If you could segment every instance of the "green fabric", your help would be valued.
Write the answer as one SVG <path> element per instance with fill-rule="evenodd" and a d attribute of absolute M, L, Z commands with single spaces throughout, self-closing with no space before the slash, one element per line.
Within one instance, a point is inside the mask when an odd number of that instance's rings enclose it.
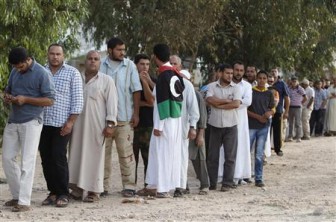
<path fill-rule="evenodd" d="M 165 119 L 166 118 L 177 118 L 181 116 L 182 102 L 170 100 L 168 99 L 158 104 L 158 108 L 160 119 L 161 120 Z"/>

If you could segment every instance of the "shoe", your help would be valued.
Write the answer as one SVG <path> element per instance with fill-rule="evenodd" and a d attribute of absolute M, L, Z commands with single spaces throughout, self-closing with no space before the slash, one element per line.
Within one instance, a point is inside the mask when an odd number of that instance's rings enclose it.
<path fill-rule="evenodd" d="M 325 131 L 324 136 L 328 137 L 332 136 L 332 134 L 328 132 L 326 132 Z"/>
<path fill-rule="evenodd" d="M 126 198 L 130 197 L 134 197 L 136 193 L 136 191 L 131 189 L 124 189 L 123 191 L 122 189 L 121 195 L 122 193 L 123 197 L 128 197 Z"/>
<path fill-rule="evenodd" d="M 256 181 L 255 184 L 255 186 L 259 187 L 263 187 L 266 185 L 262 182 L 264 181 Z"/>
<path fill-rule="evenodd" d="M 201 195 L 208 195 L 209 189 L 210 188 L 201 188 L 198 194 Z"/>
<path fill-rule="evenodd" d="M 17 199 L 13 199 L 11 200 L 10 200 L 6 202 L 5 202 L 4 206 L 11 207 L 18 205 L 18 200 Z"/>
<path fill-rule="evenodd" d="M 294 139 L 290 137 L 286 139 L 285 142 L 292 142 L 293 140 Z"/>
<path fill-rule="evenodd" d="M 301 139 L 299 138 L 295 140 L 297 141 L 295 142 L 300 143 L 301 141 Z"/>
<path fill-rule="evenodd" d="M 183 193 L 181 189 L 176 189 L 174 193 L 173 197 L 183 197 Z"/>
<path fill-rule="evenodd" d="M 157 194 L 156 190 L 154 189 L 142 188 L 144 189 L 138 190 L 136 194 L 139 196 L 144 196 L 146 197 L 150 196 L 155 197 Z"/>
<path fill-rule="evenodd" d="M 217 190 L 217 186 L 215 185 L 210 185 L 209 190 Z"/>
<path fill-rule="evenodd" d="M 300 139 L 303 140 L 310 140 L 310 137 L 304 136 Z"/>
<path fill-rule="evenodd" d="M 90 203 L 98 202 L 100 199 L 98 195 L 92 192 L 88 192 L 88 194 L 83 200 L 83 202 Z"/>
<path fill-rule="evenodd" d="M 14 206 L 13 205 L 12 212 L 25 212 L 30 210 L 30 207 L 28 205 L 24 205 L 16 204 L 18 205 Z"/>
<path fill-rule="evenodd" d="M 105 191 L 101 193 L 100 196 L 101 197 L 107 197 L 109 195 L 108 191 Z"/>
<path fill-rule="evenodd" d="M 280 151 L 276 153 L 278 156 L 283 156 L 283 152 L 281 151 Z"/>
<path fill-rule="evenodd" d="M 190 194 L 190 190 L 188 186 L 187 188 L 182 190 L 182 193 L 185 194 Z"/>
<path fill-rule="evenodd" d="M 222 193 L 223 192 L 226 192 L 232 189 L 236 189 L 237 187 L 237 185 L 233 184 L 231 185 L 227 184 L 223 184 L 221 188 Z"/>
<path fill-rule="evenodd" d="M 244 181 L 248 184 L 251 184 L 252 182 L 252 180 L 248 178 L 246 178 L 242 180 Z"/>
<path fill-rule="evenodd" d="M 55 195 L 49 194 L 51 195 L 47 195 L 49 196 L 42 202 L 42 206 L 54 205 L 56 202 L 57 196 Z"/>
<path fill-rule="evenodd" d="M 159 198 L 170 198 L 171 197 L 168 192 L 157 192 L 156 197 Z"/>

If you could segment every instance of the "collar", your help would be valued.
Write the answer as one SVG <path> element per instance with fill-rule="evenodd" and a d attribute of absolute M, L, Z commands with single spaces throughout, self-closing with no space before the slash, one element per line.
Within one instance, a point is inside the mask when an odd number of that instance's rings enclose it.
<path fill-rule="evenodd" d="M 111 62 L 113 61 L 107 56 L 104 61 L 103 63 L 105 64 L 110 68 L 112 68 Z M 122 66 L 126 66 L 126 58 L 122 58 L 124 59 L 121 61 Z"/>
<path fill-rule="evenodd" d="M 268 88 L 266 86 L 262 89 L 261 89 L 256 86 L 255 87 L 254 85 L 253 90 L 260 92 L 264 92 L 268 90 Z"/>
<path fill-rule="evenodd" d="M 237 84 L 232 81 L 231 81 L 229 85 L 225 86 L 223 86 L 220 84 L 220 80 L 219 78 L 216 82 L 216 85 L 220 87 L 226 87 L 231 86 L 232 87 L 236 85 Z"/>

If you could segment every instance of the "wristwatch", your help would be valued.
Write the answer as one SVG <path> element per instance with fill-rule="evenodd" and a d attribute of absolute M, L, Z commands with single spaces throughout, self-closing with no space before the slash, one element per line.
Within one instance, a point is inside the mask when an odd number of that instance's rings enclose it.
<path fill-rule="evenodd" d="M 111 128 L 115 128 L 115 127 L 112 123 L 108 123 L 110 124 L 107 124 L 107 127 Z"/>

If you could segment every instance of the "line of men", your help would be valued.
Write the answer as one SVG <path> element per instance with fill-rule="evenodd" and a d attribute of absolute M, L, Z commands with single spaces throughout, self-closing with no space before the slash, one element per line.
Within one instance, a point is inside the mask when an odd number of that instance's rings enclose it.
<path fill-rule="evenodd" d="M 256 146 L 255 171 L 255 184 L 260 187 L 264 186 L 263 177 L 263 155 L 269 129 L 272 122 L 275 153 L 282 156 L 282 119 L 288 115 L 289 101 L 286 85 L 283 81 L 277 78 L 277 69 L 271 71 L 276 82 L 273 86 L 279 94 L 279 102 L 276 109 L 274 95 L 266 86 L 268 75 L 265 71 L 256 72 L 256 67 L 247 66 L 247 79 L 251 84 L 255 75 L 257 84 L 253 86 L 243 79 L 244 65 L 238 62 L 232 67 L 226 63 L 218 67 L 218 81 L 208 84 L 205 99 L 210 109 L 208 119 L 205 102 L 200 93 L 195 91 L 190 79 L 190 73 L 182 68 L 179 56 L 171 56 L 169 47 L 164 44 L 157 44 L 153 49 L 152 59 L 158 68 L 156 79 L 149 75 L 150 58 L 145 54 L 136 55 L 134 62 L 125 57 L 126 44 L 119 38 L 112 38 L 107 42 L 108 56 L 102 60 L 98 51 L 88 51 L 85 61 L 85 70 L 82 75 L 77 69 L 64 63 L 64 47 L 59 44 L 51 44 L 48 49 L 48 64 L 44 67 L 37 63 L 22 47 L 14 48 L 9 54 L 9 61 L 13 68 L 5 92 L 4 101 L 11 104 L 11 112 L 3 135 L 3 166 L 13 199 L 4 203 L 15 212 L 29 211 L 37 150 L 39 150 L 42 162 L 43 172 L 49 193 L 41 205 L 54 205 L 58 207 L 66 207 L 69 202 L 69 197 L 86 202 L 97 202 L 101 196 L 106 196 L 111 189 L 111 162 L 112 145 L 114 140 L 117 149 L 123 186 L 122 195 L 126 197 L 154 195 L 160 198 L 168 197 L 171 190 L 175 190 L 174 196 L 179 197 L 188 192 L 187 179 L 188 160 L 191 159 L 200 183 L 200 194 L 205 195 L 209 190 L 215 190 L 217 185 L 220 147 L 224 146 L 225 158 L 221 191 L 227 191 L 236 187 L 234 178 L 250 181 L 251 176 L 250 161 L 250 149 L 255 140 Z M 136 193 L 137 169 L 140 151 L 145 165 L 145 187 Z M 21 167 L 16 161 L 16 157 L 21 152 Z M 204 138 L 207 131 L 209 142 Z M 69 159 L 67 157 L 69 143 Z"/>

